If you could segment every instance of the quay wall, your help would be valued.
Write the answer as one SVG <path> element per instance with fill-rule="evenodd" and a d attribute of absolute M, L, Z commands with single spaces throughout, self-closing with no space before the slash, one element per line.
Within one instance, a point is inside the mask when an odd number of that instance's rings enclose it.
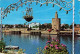
<path fill-rule="evenodd" d="M 4 31 L 2 32 L 6 33 L 10 33 L 12 31 L 21 31 L 22 34 L 30 34 L 30 32 L 41 32 L 41 34 L 52 34 L 57 35 L 58 33 L 59 32 L 51 31 L 50 33 L 46 30 L 32 30 L 28 31 L 27 28 L 7 28 L 2 30 Z"/>
<path fill-rule="evenodd" d="M 59 31 L 61 32 L 51 31 L 50 33 L 46 30 L 32 30 L 28 31 L 27 28 L 7 28 L 2 30 L 4 31 L 2 32 L 6 33 L 10 33 L 12 31 L 21 31 L 21 34 L 30 34 L 32 32 L 41 32 L 41 34 L 48 34 L 57 35 L 61 33 L 70 33 L 68 34 L 72 35 L 72 31 Z"/>

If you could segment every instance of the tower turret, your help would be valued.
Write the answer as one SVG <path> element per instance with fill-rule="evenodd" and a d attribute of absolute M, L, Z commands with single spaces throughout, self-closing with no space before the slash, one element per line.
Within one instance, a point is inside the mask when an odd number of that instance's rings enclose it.
<path fill-rule="evenodd" d="M 58 15 L 56 10 L 55 17 L 56 18 L 58 18 Z"/>

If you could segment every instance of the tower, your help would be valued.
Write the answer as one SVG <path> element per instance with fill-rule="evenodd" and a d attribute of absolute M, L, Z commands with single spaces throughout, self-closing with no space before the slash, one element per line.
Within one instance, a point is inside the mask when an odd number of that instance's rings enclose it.
<path fill-rule="evenodd" d="M 59 17 L 58 19 L 58 14 L 56 10 L 55 17 L 56 18 L 52 18 L 52 29 L 56 31 L 60 31 L 60 25 L 61 21 Z"/>

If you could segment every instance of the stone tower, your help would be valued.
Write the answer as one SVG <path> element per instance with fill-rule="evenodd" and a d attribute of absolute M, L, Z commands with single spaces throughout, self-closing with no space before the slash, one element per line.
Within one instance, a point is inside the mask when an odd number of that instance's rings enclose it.
<path fill-rule="evenodd" d="M 55 17 L 56 18 L 52 18 L 52 29 L 56 31 L 60 31 L 60 18 L 58 18 L 58 14 L 56 10 Z"/>

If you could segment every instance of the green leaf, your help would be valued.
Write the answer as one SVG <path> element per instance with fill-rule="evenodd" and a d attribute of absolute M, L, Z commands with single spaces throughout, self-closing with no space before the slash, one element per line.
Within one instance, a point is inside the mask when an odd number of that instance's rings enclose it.
<path fill-rule="evenodd" d="M 60 8 L 59 10 L 60 12 L 62 8 Z"/>
<path fill-rule="evenodd" d="M 54 3 L 53 6 L 54 8 Z"/>
<path fill-rule="evenodd" d="M 40 8 L 42 5 L 41 3 Z"/>
<path fill-rule="evenodd" d="M 46 3 L 46 6 L 48 6 L 48 3 Z"/>
<path fill-rule="evenodd" d="M 32 4 L 32 2 L 29 3 Z"/>
<path fill-rule="evenodd" d="M 66 14 L 68 14 L 68 11 L 66 11 Z"/>

